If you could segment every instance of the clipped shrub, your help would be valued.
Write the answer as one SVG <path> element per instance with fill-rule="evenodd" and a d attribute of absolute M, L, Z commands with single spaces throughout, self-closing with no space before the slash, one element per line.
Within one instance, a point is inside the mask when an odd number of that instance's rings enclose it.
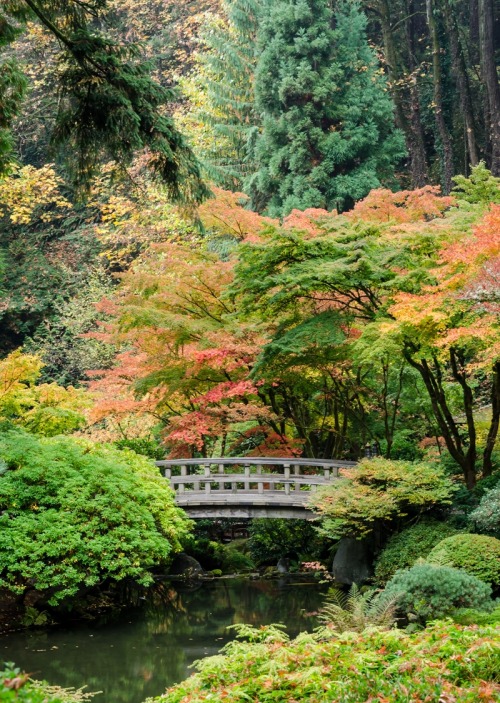
<path fill-rule="evenodd" d="M 487 533 L 495 536 L 500 537 L 500 485 L 486 492 L 482 498 L 479 505 L 470 515 L 470 520 L 477 531 Z"/>
<path fill-rule="evenodd" d="M 427 558 L 428 562 L 451 566 L 466 571 L 481 580 L 495 587 L 500 585 L 500 540 L 490 536 L 473 534 L 459 534 L 444 539 L 432 549 Z"/>
<path fill-rule="evenodd" d="M 449 616 L 459 608 L 472 608 L 491 612 L 494 603 L 491 599 L 491 587 L 467 572 L 450 567 L 425 563 L 416 565 L 409 569 L 398 571 L 389 582 L 381 595 L 387 598 L 397 598 L 398 608 L 408 619 L 423 624 L 430 620 Z"/>
<path fill-rule="evenodd" d="M 398 570 L 412 567 L 417 559 L 426 557 L 433 548 L 446 537 L 456 534 L 458 530 L 446 523 L 428 519 L 420 522 L 392 536 L 376 560 L 374 567 L 374 573 L 377 583 L 384 585 Z"/>
<path fill-rule="evenodd" d="M 239 625 L 239 634 L 251 640 L 247 642 L 234 641 L 225 646 L 221 654 L 198 661 L 196 673 L 154 700 L 158 703 L 200 703 L 208 701 L 276 703 L 325 703 L 329 702 L 356 703 L 363 701 L 386 701 L 392 703 L 406 703 L 413 701 L 468 703 L 498 701 L 498 679 L 500 648 L 500 627 L 463 627 L 448 621 L 435 623 L 428 628 L 411 635 L 396 629 L 385 631 L 370 629 L 361 634 L 350 633 L 331 633 L 329 638 L 303 633 L 291 642 L 280 628 L 271 626 L 257 629 Z"/>

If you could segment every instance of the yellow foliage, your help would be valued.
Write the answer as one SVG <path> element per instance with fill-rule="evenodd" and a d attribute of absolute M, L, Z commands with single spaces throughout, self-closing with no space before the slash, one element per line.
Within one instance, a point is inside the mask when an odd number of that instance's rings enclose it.
<path fill-rule="evenodd" d="M 56 173 L 53 166 L 49 164 L 37 169 L 31 166 L 18 167 L 12 165 L 9 175 L 0 181 L 0 216 L 8 216 L 12 224 L 23 225 L 29 224 L 37 216 L 44 222 L 49 222 L 61 216 L 60 211 L 70 209 L 73 205 L 59 192 L 63 181 Z"/>
<path fill-rule="evenodd" d="M 36 385 L 43 365 L 40 359 L 35 355 L 23 354 L 19 349 L 0 361 L 0 420 L 8 420 L 39 434 L 50 436 L 74 431 L 85 423 L 82 412 L 91 405 L 91 395 L 86 391 L 71 387 L 65 388 L 54 383 Z"/>

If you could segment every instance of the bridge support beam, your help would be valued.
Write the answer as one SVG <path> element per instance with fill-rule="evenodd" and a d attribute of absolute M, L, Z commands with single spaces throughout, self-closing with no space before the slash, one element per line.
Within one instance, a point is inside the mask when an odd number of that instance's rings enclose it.
<path fill-rule="evenodd" d="M 188 516 L 195 519 L 208 519 L 231 518 L 243 519 L 248 518 L 270 518 L 299 519 L 311 521 L 318 519 L 318 516 L 305 508 L 295 507 L 288 507 L 284 508 L 267 506 L 240 506 L 236 507 L 230 506 L 224 507 L 220 505 L 214 506 L 202 506 L 184 505 L 177 503 L 186 510 Z"/>

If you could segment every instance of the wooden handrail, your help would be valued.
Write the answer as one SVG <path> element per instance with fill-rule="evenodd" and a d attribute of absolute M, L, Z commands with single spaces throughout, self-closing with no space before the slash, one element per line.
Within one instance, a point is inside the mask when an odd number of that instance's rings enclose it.
<path fill-rule="evenodd" d="M 355 466 L 356 462 L 316 459 L 302 459 L 286 457 L 212 457 L 192 459 L 173 459 L 157 461 L 156 465 L 162 469 L 176 493 L 178 504 L 187 507 L 191 504 L 202 505 L 217 504 L 221 502 L 235 504 L 266 500 L 286 505 L 305 505 L 310 493 L 338 478 L 340 468 L 351 466 Z M 303 468 L 314 469 L 314 473 L 302 473 Z M 172 468 L 179 468 L 180 475 L 173 475 Z M 228 472 L 229 467 L 237 467 L 237 473 Z M 277 471 L 269 471 L 270 467 L 278 467 Z M 265 474 L 263 471 L 265 466 L 268 470 Z"/>
<path fill-rule="evenodd" d="M 292 465 L 316 467 L 322 466 L 329 467 L 344 467 L 355 466 L 357 462 L 340 460 L 310 459 L 287 457 L 210 457 L 208 458 L 182 459 L 174 459 L 162 460 L 155 462 L 157 466 L 166 466 L 197 465 L 199 466 L 216 464 L 228 465 L 241 464 L 260 465 Z"/>

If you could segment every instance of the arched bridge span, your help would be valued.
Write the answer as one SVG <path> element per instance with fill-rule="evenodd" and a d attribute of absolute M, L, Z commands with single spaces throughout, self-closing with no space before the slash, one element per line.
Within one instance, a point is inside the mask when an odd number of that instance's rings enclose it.
<path fill-rule="evenodd" d="M 355 465 L 355 462 L 329 460 L 256 457 L 163 460 L 156 462 L 170 482 L 176 494 L 176 503 L 194 518 L 218 518 L 222 517 L 249 518 L 253 517 L 314 519 L 314 514 L 308 507 L 308 500 L 312 492 L 338 478 L 339 469 Z"/>

